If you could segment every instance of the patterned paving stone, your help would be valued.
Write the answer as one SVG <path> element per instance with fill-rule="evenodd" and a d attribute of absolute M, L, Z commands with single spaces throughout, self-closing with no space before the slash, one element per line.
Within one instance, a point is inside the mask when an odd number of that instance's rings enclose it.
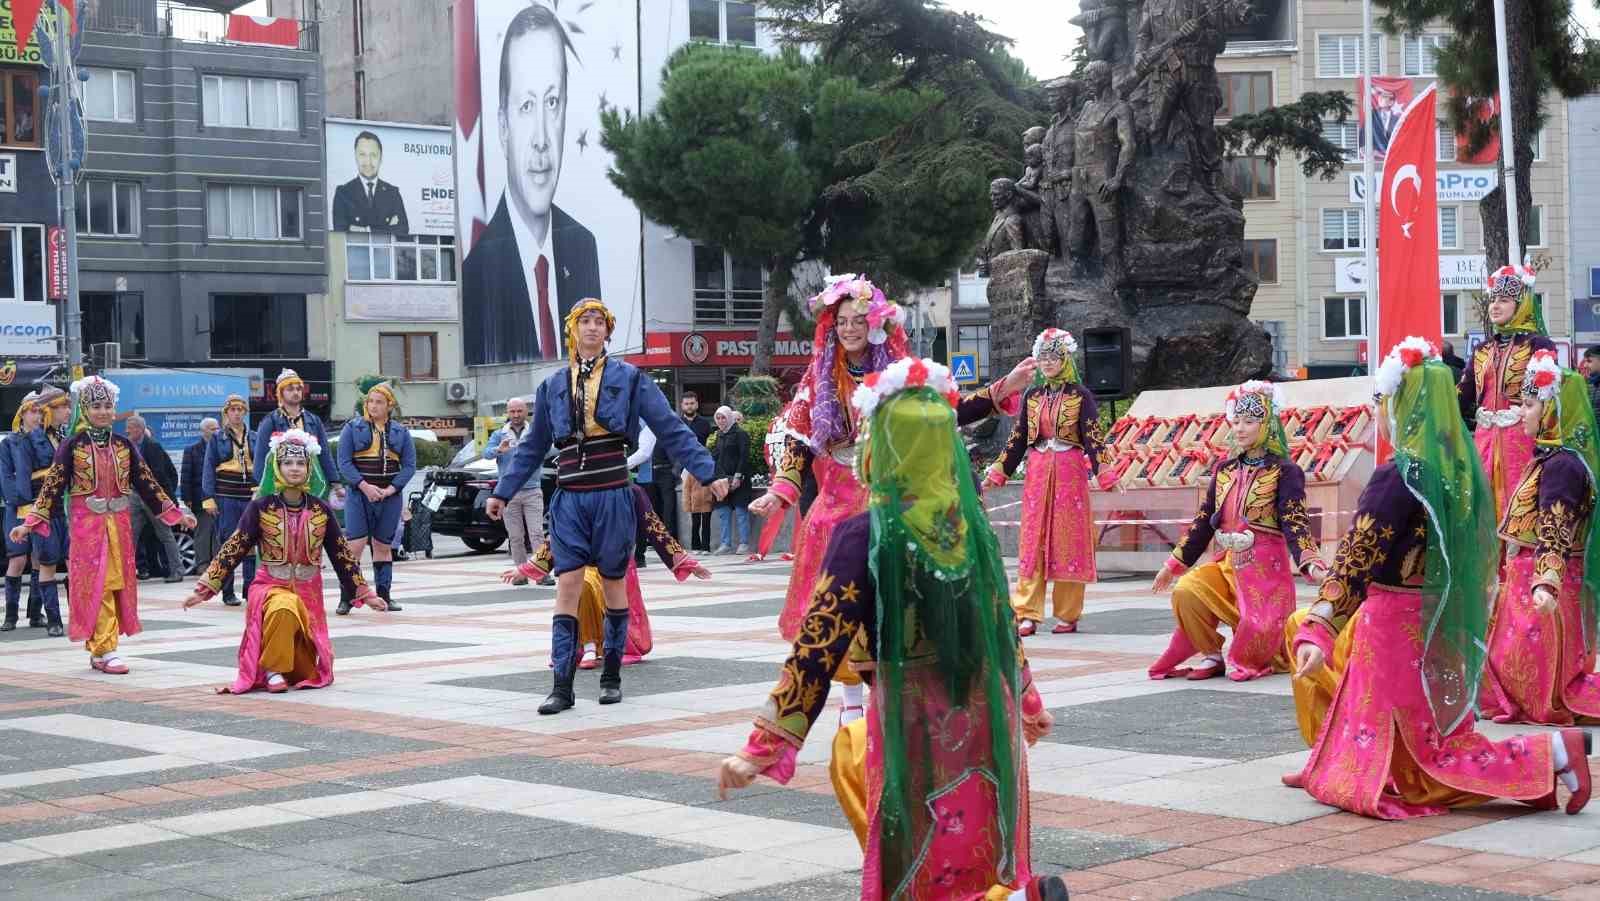
<path fill-rule="evenodd" d="M 470 607 L 525 603 L 547 603 L 555 600 L 555 588 L 530 585 L 514 587 L 508 590 L 474 591 L 470 592 L 419 594 L 407 593 L 403 596 L 396 594 L 395 599 L 408 606 L 412 603 L 430 605 L 457 607 Z"/>
<path fill-rule="evenodd" d="M 737 619 L 776 619 L 784 607 L 784 596 L 776 595 L 769 597 L 760 597 L 724 603 L 656 609 L 649 610 L 650 617 L 687 617 Z M 707 591 L 709 596 L 717 593 L 713 589 Z"/>
<path fill-rule="evenodd" d="M 623 670 L 623 688 L 626 696 L 632 698 L 736 684 L 770 683 L 776 680 L 779 667 L 774 663 L 742 661 L 699 657 L 648 657 L 644 663 Z M 450 680 L 438 684 L 491 689 L 541 696 L 548 695 L 554 680 L 547 668 L 531 672 Z M 575 690 L 580 701 L 598 698 L 599 668 L 587 671 L 579 670 L 575 682 Z M 761 700 L 758 694 L 752 700 L 753 705 Z"/>
<path fill-rule="evenodd" d="M 1454 886 L 1403 880 L 1320 867 L 1304 867 L 1271 876 L 1226 886 L 1222 888 L 1183 895 L 1184 901 L 1237 901 L 1241 898 L 1260 899 L 1336 898 L 1351 901 L 1401 901 L 1405 899 L 1429 899 L 1433 901 L 1511 901 L 1525 896 Z"/>
<path fill-rule="evenodd" d="M 1306 749 L 1295 723 L 1292 699 L 1275 695 L 1195 689 L 1162 691 L 1157 693 L 1054 709 L 1055 726 L 1046 741 L 1156 754 L 1252 760 Z"/>
<path fill-rule="evenodd" d="M 123 746 L 52 735 L 44 735 L 5 728 L 0 720 L 0 775 L 38 770 L 55 767 L 68 767 L 140 756 L 144 753 Z"/>
<path fill-rule="evenodd" d="M 0 686 L 0 705 L 7 704 L 49 700 L 60 700 L 72 697 L 66 693 L 45 691 L 17 686 Z"/>
<path fill-rule="evenodd" d="M 1159 610 L 1131 608 L 1099 612 L 1087 611 L 1080 621 L 1080 631 L 1084 633 L 1103 634 L 1151 635 L 1167 635 L 1173 631 L 1174 623 L 1171 611 L 1164 609 Z"/>
<path fill-rule="evenodd" d="M 1173 847 L 1170 843 L 1097 833 L 1090 831 L 1035 826 L 1032 832 L 1032 857 L 1034 868 L 1042 872 L 1064 869 L 1086 869 L 1111 863 L 1155 854 Z"/>
<path fill-rule="evenodd" d="M 372 656 L 471 647 L 467 644 L 392 638 L 368 635 L 340 636 L 335 643 L 336 659 L 345 659 Z M 140 659 L 186 663 L 233 668 L 237 665 L 237 641 L 211 648 L 140 655 L 135 647 L 127 648 L 126 653 Z"/>

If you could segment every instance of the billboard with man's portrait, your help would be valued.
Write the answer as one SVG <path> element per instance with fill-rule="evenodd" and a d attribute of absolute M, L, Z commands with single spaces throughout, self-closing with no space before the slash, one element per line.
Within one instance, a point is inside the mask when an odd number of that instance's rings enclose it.
<path fill-rule="evenodd" d="M 456 230 L 455 175 L 453 161 L 453 139 L 450 128 L 330 119 L 325 128 L 328 203 L 330 228 L 335 231 L 388 234 L 455 236 Z"/>
<path fill-rule="evenodd" d="M 563 321 L 570 308 L 589 296 L 603 300 L 618 320 L 608 349 L 617 355 L 642 348 L 640 216 L 635 206 L 606 178 L 611 156 L 599 145 L 600 116 L 603 109 L 638 110 L 637 0 L 458 0 L 455 7 L 456 48 L 458 239 L 464 255 L 460 280 L 464 361 L 469 366 L 522 363 L 565 358 Z"/>

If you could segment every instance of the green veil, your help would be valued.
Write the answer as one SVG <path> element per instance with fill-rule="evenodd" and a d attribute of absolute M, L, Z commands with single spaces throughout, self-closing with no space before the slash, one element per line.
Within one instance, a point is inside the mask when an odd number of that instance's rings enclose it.
<path fill-rule="evenodd" d="M 918 823 L 925 823 L 931 803 L 943 789 L 929 738 L 928 716 L 933 707 L 972 715 L 974 735 L 986 724 L 990 744 L 970 749 L 972 765 L 994 780 L 1004 858 L 999 870 L 1009 878 L 1017 864 L 1014 848 L 1028 837 L 1013 835 L 1019 807 L 1020 682 L 1018 657 L 1005 570 L 997 541 L 978 496 L 950 400 L 926 387 L 891 394 L 871 415 L 859 468 L 871 492 L 869 565 L 876 588 L 878 701 L 871 715 L 879 716 L 884 740 L 880 846 L 886 896 L 899 896 L 919 863 Z M 948 704 L 929 700 L 941 687 Z"/>
<path fill-rule="evenodd" d="M 1596 477 L 1600 472 L 1600 449 L 1597 445 L 1597 425 L 1589 395 L 1587 381 L 1579 372 L 1563 368 L 1561 384 L 1555 398 L 1556 413 L 1559 423 L 1561 446 L 1570 450 L 1582 461 L 1588 473 L 1591 492 L 1597 489 Z M 1591 653 L 1596 650 L 1597 624 L 1600 620 L 1600 515 L 1590 513 L 1584 555 L 1584 573 L 1580 606 L 1583 616 L 1585 647 Z"/>
<path fill-rule="evenodd" d="M 1033 385 L 1039 386 L 1059 387 L 1064 384 L 1079 383 L 1080 379 L 1073 354 L 1062 354 L 1063 368 L 1060 374 L 1054 379 L 1045 378 L 1042 367 L 1036 367 L 1034 374 Z"/>
<path fill-rule="evenodd" d="M 1395 395 L 1384 400 L 1396 466 L 1408 490 L 1423 505 L 1428 533 L 1421 615 L 1424 643 L 1422 669 L 1423 688 L 1440 734 L 1450 734 L 1474 708 L 1486 654 L 1485 637 L 1489 610 L 1497 586 L 1497 537 L 1496 504 L 1473 443 L 1460 417 L 1455 383 L 1450 368 L 1435 357 L 1405 371 Z"/>
<path fill-rule="evenodd" d="M 1532 290 L 1524 288 L 1520 296 L 1513 316 L 1506 324 L 1493 326 L 1494 333 L 1501 335 L 1526 334 L 1549 335 L 1542 310 L 1542 304 L 1538 297 Z"/>
<path fill-rule="evenodd" d="M 283 477 L 279 470 L 277 448 L 275 447 L 269 453 L 262 479 L 255 493 L 255 498 L 264 498 L 280 493 L 282 489 Z M 322 499 L 326 498 L 329 488 L 325 477 L 321 470 L 318 454 L 307 453 L 309 476 L 304 489 L 307 494 Z"/>

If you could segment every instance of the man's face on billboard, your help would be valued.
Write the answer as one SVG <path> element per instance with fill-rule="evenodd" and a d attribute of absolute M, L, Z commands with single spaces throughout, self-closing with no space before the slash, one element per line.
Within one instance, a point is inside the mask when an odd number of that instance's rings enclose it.
<path fill-rule="evenodd" d="M 1388 111 L 1394 106 L 1396 98 L 1393 92 L 1383 89 L 1376 89 L 1374 93 L 1374 103 L 1377 108 L 1381 110 Z"/>
<path fill-rule="evenodd" d="M 377 178 L 382 158 L 382 151 L 378 143 L 369 139 L 360 139 L 355 146 L 355 157 L 359 175 L 366 180 L 372 180 Z"/>
<path fill-rule="evenodd" d="M 542 28 L 520 36 L 504 49 L 512 57 L 508 70 L 507 100 L 500 112 L 501 139 L 507 163 L 507 188 L 526 216 L 543 217 L 550 215 L 561 167 L 567 99 L 565 49 L 558 32 Z"/>

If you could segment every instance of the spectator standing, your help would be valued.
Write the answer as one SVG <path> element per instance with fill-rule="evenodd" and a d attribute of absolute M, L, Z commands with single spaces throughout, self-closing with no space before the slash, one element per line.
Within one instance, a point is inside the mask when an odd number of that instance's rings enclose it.
<path fill-rule="evenodd" d="M 1600 417 L 1600 345 L 1593 345 L 1586 350 L 1579 364 L 1578 368 L 1585 378 L 1588 386 L 1589 397 L 1594 411 Z"/>
<path fill-rule="evenodd" d="M 1466 367 L 1466 361 L 1456 354 L 1452 342 L 1443 341 L 1441 359 L 1452 371 L 1454 381 L 1459 384 Z"/>
<path fill-rule="evenodd" d="M 207 445 L 220 429 L 220 423 L 216 418 L 206 417 L 200 422 L 201 437 L 183 452 L 179 497 L 197 518 L 197 524 L 193 538 L 196 571 L 201 573 L 212 560 L 219 542 L 215 533 L 217 516 L 203 509 L 202 503 L 204 499 L 202 485 Z"/>
<path fill-rule="evenodd" d="M 140 415 L 134 414 L 126 420 L 126 433 L 129 440 L 151 471 L 163 491 L 170 498 L 177 493 L 179 480 L 177 471 L 167 453 L 149 432 L 146 422 Z M 146 525 L 152 528 L 162 549 L 166 566 L 165 582 L 172 583 L 182 581 L 184 570 L 172 528 L 160 520 L 158 512 L 150 509 L 136 493 L 130 508 L 133 535 L 141 535 Z"/>
<path fill-rule="evenodd" d="M 751 498 L 749 452 L 750 438 L 739 424 L 742 415 L 723 405 L 716 411 L 715 422 L 718 429 L 717 446 L 714 452 L 716 466 L 714 479 L 728 479 L 730 488 L 728 495 L 716 503 L 720 535 L 719 545 L 713 553 L 719 555 L 733 552 L 741 556 L 749 554 L 750 523 L 748 505 Z"/>
<path fill-rule="evenodd" d="M 507 504 L 504 519 L 512 560 L 518 568 L 527 561 L 534 538 L 542 538 L 544 531 L 544 505 L 540 487 L 531 483 L 519 490 Z M 529 433 L 528 404 L 523 398 L 513 398 L 507 404 L 507 423 L 490 435 L 483 455 L 483 459 L 496 461 L 498 474 L 503 477 L 512 460 L 512 452 Z M 518 574 L 513 584 L 527 585 L 527 578 Z"/>
<path fill-rule="evenodd" d="M 711 552 L 710 524 L 713 501 L 710 491 L 689 475 L 685 476 L 680 468 L 675 468 L 675 477 L 679 479 L 683 487 L 683 507 L 690 516 L 691 532 L 690 551 Z M 699 414 L 699 397 L 693 390 L 684 392 L 680 400 L 680 415 L 703 446 L 707 444 L 714 427 L 710 418 Z"/>

